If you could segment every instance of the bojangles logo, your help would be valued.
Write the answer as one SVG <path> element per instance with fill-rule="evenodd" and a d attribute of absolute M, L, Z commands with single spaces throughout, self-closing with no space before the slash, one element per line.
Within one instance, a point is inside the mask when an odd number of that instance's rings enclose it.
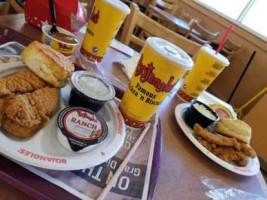
<path fill-rule="evenodd" d="M 100 13 L 99 9 L 96 13 L 95 11 L 95 7 L 94 6 L 90 19 L 91 19 L 93 23 L 97 24 L 99 19 Z"/>
<path fill-rule="evenodd" d="M 59 45 L 59 49 L 64 50 L 71 50 L 72 48 L 72 46 L 66 44 L 58 43 Z"/>
<path fill-rule="evenodd" d="M 77 112 L 78 116 L 89 120 L 90 121 L 97 122 L 97 121 L 96 117 L 85 112 L 79 111 L 81 110 L 77 110 Z"/>
<path fill-rule="evenodd" d="M 172 84 L 172 83 L 174 79 L 174 76 L 170 76 L 170 77 L 167 83 L 164 82 L 153 73 L 153 70 L 156 68 L 153 66 L 153 62 L 147 64 L 147 66 L 143 64 L 143 55 L 142 55 L 139 61 L 135 72 L 135 76 L 139 76 L 140 74 L 140 81 L 143 83 L 147 82 L 155 87 L 157 93 L 158 92 L 170 92 L 173 88 L 175 84 L 176 83 Z"/>

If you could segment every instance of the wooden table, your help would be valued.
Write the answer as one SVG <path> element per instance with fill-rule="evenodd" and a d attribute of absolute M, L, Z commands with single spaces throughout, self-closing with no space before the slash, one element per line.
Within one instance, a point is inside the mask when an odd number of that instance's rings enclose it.
<path fill-rule="evenodd" d="M 159 112 L 162 122 L 164 134 L 163 143 L 163 148 L 160 173 L 158 182 L 154 197 L 155 200 L 171 200 L 175 199 L 184 200 L 205 200 L 210 199 L 205 196 L 205 188 L 200 181 L 200 177 L 205 176 L 209 178 L 214 178 L 222 180 L 226 184 L 232 187 L 240 189 L 249 192 L 255 193 L 267 197 L 267 188 L 261 173 L 251 177 L 246 177 L 235 174 L 223 168 L 208 158 L 197 149 L 185 136 L 176 122 L 174 114 L 174 110 L 177 104 L 182 102 L 175 96 L 169 96 L 166 100 L 160 107 Z M 23 15 L 12 15 L 14 16 L 0 18 L 0 24 L 7 26 L 20 32 L 25 34 L 32 39 L 40 39 L 41 33 L 38 29 L 36 29 L 25 23 Z M 114 61 L 120 59 L 128 59 L 127 55 L 121 53 L 114 49 L 109 49 L 102 63 L 103 69 L 105 69 L 107 73 L 111 73 L 121 81 L 127 83 L 128 81 L 126 77 L 118 66 L 111 63 Z M 60 199 L 66 199 L 67 193 L 62 192 L 62 195 Z M 24 181 L 32 181 L 26 179 Z"/>
<path fill-rule="evenodd" d="M 173 24 L 178 28 L 186 31 L 190 30 L 190 28 L 189 24 L 185 21 L 165 11 L 155 6 L 149 5 L 149 7 L 152 11 L 153 14 L 153 12 L 156 13 L 161 18 L 171 23 L 172 24 Z"/>

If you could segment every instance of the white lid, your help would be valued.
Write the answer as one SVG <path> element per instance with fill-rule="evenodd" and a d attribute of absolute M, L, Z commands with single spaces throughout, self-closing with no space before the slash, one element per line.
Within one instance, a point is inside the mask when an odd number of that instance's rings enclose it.
<path fill-rule="evenodd" d="M 187 70 L 189 70 L 192 68 L 194 63 L 193 62 L 191 58 L 185 51 L 173 44 L 167 41 L 160 38 L 154 37 L 149 37 L 146 41 L 147 45 L 148 45 L 154 49 L 158 53 L 165 58 L 183 67 Z"/>
<path fill-rule="evenodd" d="M 71 77 L 71 81 L 73 85 L 78 91 L 87 96 L 91 98 L 93 98 L 100 101 L 107 101 L 112 99 L 115 95 L 115 91 L 112 85 L 111 85 L 106 81 L 99 77 L 87 71 L 78 71 L 73 73 Z"/>
<path fill-rule="evenodd" d="M 101 0 L 104 1 L 109 4 L 113 7 L 125 13 L 126 15 L 130 13 L 130 8 L 124 3 L 119 0 Z"/>
<path fill-rule="evenodd" d="M 202 48 L 201 46 L 201 51 L 205 51 L 208 54 L 213 57 L 217 60 L 218 60 L 218 62 L 222 63 L 222 65 L 227 67 L 227 65 L 228 67 L 230 63 L 229 61 L 226 57 L 219 53 L 217 54 L 215 53 L 217 52 L 210 47 L 208 46 L 203 46 Z"/>

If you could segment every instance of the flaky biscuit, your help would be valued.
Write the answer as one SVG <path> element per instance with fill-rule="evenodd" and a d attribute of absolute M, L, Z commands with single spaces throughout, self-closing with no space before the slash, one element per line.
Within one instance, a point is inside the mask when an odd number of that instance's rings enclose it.
<path fill-rule="evenodd" d="M 50 47 L 44 44 L 42 44 L 36 41 L 33 41 L 22 53 L 22 58 L 26 65 L 37 75 L 42 79 L 54 86 L 57 87 L 63 87 L 66 81 L 73 71 L 73 65 L 68 58 L 63 55 L 60 53 L 54 50 Z"/>
<path fill-rule="evenodd" d="M 214 130 L 219 133 L 227 136 L 236 138 L 239 140 L 248 144 L 250 143 L 251 135 L 252 135 L 252 131 L 250 126 L 244 122 L 240 120 L 236 120 L 230 119 L 222 118 L 216 125 Z"/>

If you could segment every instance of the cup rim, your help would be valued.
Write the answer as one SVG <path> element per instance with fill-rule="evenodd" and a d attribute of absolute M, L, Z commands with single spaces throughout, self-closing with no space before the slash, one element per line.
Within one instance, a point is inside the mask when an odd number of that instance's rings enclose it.
<path fill-rule="evenodd" d="M 80 42 L 79 41 L 76 35 L 65 29 L 58 26 L 55 26 L 60 30 L 62 30 L 66 32 L 70 35 L 74 37 L 76 40 L 77 38 L 77 43 L 74 44 L 62 41 L 55 38 L 48 34 L 46 30 L 45 32 L 45 28 L 48 27 L 52 27 L 52 25 L 48 25 L 50 24 L 42 26 L 42 31 L 45 35 L 51 39 L 52 39 L 58 42 L 59 43 L 68 44 L 66 45 L 74 46 L 74 47 L 79 45 Z"/>
<path fill-rule="evenodd" d="M 218 122 L 220 120 L 220 116 L 209 106 L 202 102 L 196 99 L 193 99 L 190 103 L 193 108 L 199 113 L 203 116 L 211 121 L 216 122 Z M 208 117 L 204 115 L 195 108 L 194 105 L 196 103 L 200 104 L 202 105 L 210 111 L 216 118 L 215 120 L 211 119 Z"/>

